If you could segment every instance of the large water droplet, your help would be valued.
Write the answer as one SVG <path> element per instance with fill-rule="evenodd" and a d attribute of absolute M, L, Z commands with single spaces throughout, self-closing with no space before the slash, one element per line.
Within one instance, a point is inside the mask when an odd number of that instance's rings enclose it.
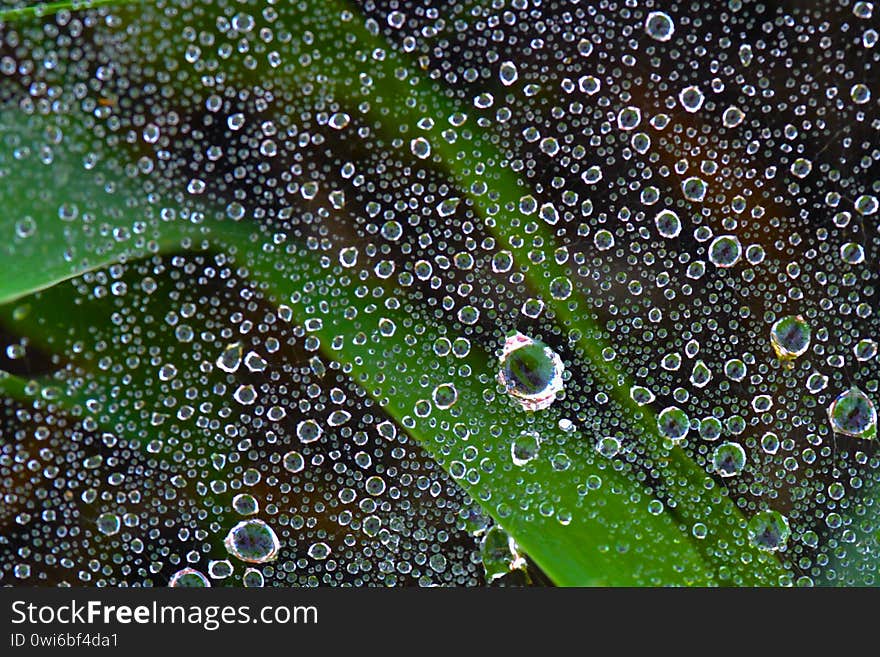
<path fill-rule="evenodd" d="M 209 579 L 201 572 L 192 568 L 184 568 L 173 575 L 170 580 L 168 585 L 169 587 L 190 588 L 202 588 L 211 586 Z"/>
<path fill-rule="evenodd" d="M 514 465 L 523 466 L 538 456 L 540 445 L 540 437 L 538 433 L 533 431 L 526 431 L 517 436 L 511 443 L 511 457 Z"/>
<path fill-rule="evenodd" d="M 771 510 L 765 510 L 752 517 L 748 524 L 748 534 L 751 545 L 767 551 L 774 552 L 784 547 L 791 533 L 787 518 L 777 511 Z"/>
<path fill-rule="evenodd" d="M 280 548 L 279 539 L 271 527 L 262 520 L 253 519 L 240 522 L 230 530 L 224 542 L 225 547 L 230 554 L 243 561 L 251 563 L 264 563 L 275 559 Z"/>
<path fill-rule="evenodd" d="M 828 411 L 829 420 L 834 431 L 843 435 L 863 439 L 874 439 L 877 434 L 877 415 L 876 408 L 872 400 L 858 388 L 854 386 L 838 396 L 832 403 Z"/>
<path fill-rule="evenodd" d="M 553 402 L 557 393 L 563 389 L 563 377 L 564 367 L 560 357 L 542 342 L 529 338 L 519 332 L 507 337 L 500 360 L 498 380 L 510 395 L 519 402 L 524 409 L 533 411 L 549 407 Z"/>
<path fill-rule="evenodd" d="M 790 361 L 805 353 L 810 346 L 811 334 L 810 326 L 801 315 L 782 317 L 771 326 L 771 344 L 778 358 L 784 361 Z"/>
<path fill-rule="evenodd" d="M 730 442 L 725 442 L 718 445 L 713 452 L 712 459 L 713 466 L 716 473 L 723 477 L 731 477 L 737 475 L 744 469 L 746 462 L 746 453 L 742 446 L 736 443 Z"/>

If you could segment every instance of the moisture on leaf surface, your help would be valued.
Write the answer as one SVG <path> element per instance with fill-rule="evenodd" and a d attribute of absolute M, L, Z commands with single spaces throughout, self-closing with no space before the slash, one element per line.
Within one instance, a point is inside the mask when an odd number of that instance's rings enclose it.
<path fill-rule="evenodd" d="M 880 585 L 880 462 L 876 453 L 880 317 L 880 154 L 880 60 L 875 13 L 866 2 L 459 0 L 303 0 L 297 3 L 249 0 L 87 0 L 75 3 L 5 3 L 0 12 L 0 440 L 0 584 L 118 586 Z"/>

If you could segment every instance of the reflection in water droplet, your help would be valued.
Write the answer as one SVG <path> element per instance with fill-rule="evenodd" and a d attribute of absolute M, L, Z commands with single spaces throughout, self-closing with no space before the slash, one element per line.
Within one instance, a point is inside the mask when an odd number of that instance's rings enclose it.
<path fill-rule="evenodd" d="M 496 524 L 488 530 L 484 535 L 480 545 L 480 551 L 487 580 L 491 582 L 503 576 L 511 571 L 524 566 L 524 560 L 518 553 L 516 544 L 506 531 Z"/>
<path fill-rule="evenodd" d="M 255 519 L 240 522 L 230 530 L 224 542 L 225 547 L 230 554 L 243 561 L 253 563 L 262 563 L 274 560 L 277 556 L 280 546 L 279 539 L 271 527 L 261 520 Z"/>
<path fill-rule="evenodd" d="M 681 222 L 677 214 L 671 210 L 663 210 L 655 216 L 655 224 L 660 235 L 668 239 L 676 238 L 680 233 L 682 228 Z"/>
<path fill-rule="evenodd" d="M 649 389 L 642 386 L 633 386 L 630 391 L 630 396 L 633 401 L 641 407 L 654 401 L 655 396 Z"/>
<path fill-rule="evenodd" d="M 712 462 L 715 472 L 723 477 L 731 477 L 741 473 L 746 464 L 746 453 L 742 446 L 736 443 L 730 442 L 725 442 L 718 445 L 713 452 L 712 458 Z"/>
<path fill-rule="evenodd" d="M 202 573 L 192 568 L 184 568 L 173 575 L 168 584 L 169 587 L 192 588 L 202 588 L 211 586 L 209 579 Z"/>
<path fill-rule="evenodd" d="M 673 441 L 680 441 L 687 435 L 690 425 L 690 421 L 687 413 L 678 407 L 670 406 L 661 411 L 657 418 L 657 425 L 660 435 Z"/>
<path fill-rule="evenodd" d="M 727 128 L 733 128 L 738 126 L 744 120 L 745 116 L 743 112 L 738 107 L 730 106 L 725 111 L 722 118 L 724 126 Z"/>
<path fill-rule="evenodd" d="M 305 463 L 303 455 L 297 451 L 288 451 L 283 457 L 283 461 L 282 461 L 284 469 L 294 474 L 300 472 L 304 469 Z"/>
<path fill-rule="evenodd" d="M 121 520 L 119 516 L 113 513 L 103 513 L 97 519 L 97 527 L 101 534 L 108 536 L 116 535 L 121 529 Z"/>
<path fill-rule="evenodd" d="M 247 568 L 242 577 L 243 586 L 247 588 L 260 588 L 264 586 L 264 578 L 261 572 L 253 568 Z"/>
<path fill-rule="evenodd" d="M 877 412 L 873 401 L 857 387 L 853 387 L 838 396 L 832 403 L 828 411 L 829 420 L 834 431 L 843 435 L 863 439 L 874 439 L 877 434 Z"/>
<path fill-rule="evenodd" d="M 511 457 L 514 465 L 523 466 L 538 456 L 540 445 L 540 437 L 538 433 L 533 431 L 527 431 L 514 438 L 511 444 Z"/>
<path fill-rule="evenodd" d="M 778 358 L 784 361 L 790 361 L 804 354 L 810 346 L 811 334 L 810 326 L 801 315 L 782 317 L 772 325 L 770 337 L 772 346 Z"/>
<path fill-rule="evenodd" d="M 707 417 L 700 421 L 699 431 L 701 438 L 707 441 L 715 441 L 721 436 L 722 430 L 722 424 L 719 419 L 712 417 Z"/>
<path fill-rule="evenodd" d="M 501 355 L 498 376 L 498 381 L 513 398 L 517 400 L 524 409 L 533 411 L 547 408 L 553 403 L 557 393 L 563 389 L 563 378 L 564 367 L 560 357 L 542 342 L 534 340 L 520 333 L 515 333 L 507 338 Z"/>
<path fill-rule="evenodd" d="M 732 235 L 724 235 L 718 237 L 713 240 L 709 247 L 709 259 L 711 263 L 720 268 L 729 268 L 733 266 L 740 260 L 742 253 L 742 247 L 737 237 Z"/>
<path fill-rule="evenodd" d="M 748 521 L 748 534 L 750 542 L 754 546 L 767 551 L 774 552 L 784 548 L 791 532 L 787 518 L 777 511 L 771 510 L 766 510 L 756 514 Z"/>
<path fill-rule="evenodd" d="M 309 546 L 307 553 L 312 559 L 319 560 L 323 560 L 329 557 L 331 553 L 331 548 L 324 542 L 317 542 Z"/>
<path fill-rule="evenodd" d="M 208 565 L 208 574 L 211 579 L 224 579 L 230 576 L 233 572 L 233 565 L 227 560 L 211 560 Z"/>
<path fill-rule="evenodd" d="M 645 31 L 649 36 L 658 41 L 663 42 L 669 41 L 675 32 L 675 26 L 673 20 L 668 14 L 659 11 L 649 12 L 646 18 L 644 27 Z"/>
<path fill-rule="evenodd" d="M 689 177 L 682 182 L 682 192 L 687 200 L 695 202 L 702 202 L 706 196 L 707 190 L 707 185 L 705 181 L 698 177 Z"/>
<path fill-rule="evenodd" d="M 611 436 L 607 436 L 600 439 L 597 444 L 596 449 L 598 453 L 607 458 L 613 458 L 620 452 L 621 446 L 620 440 L 618 438 Z"/>
<path fill-rule="evenodd" d="M 227 346 L 218 358 L 216 362 L 217 367 L 226 372 L 233 373 L 237 370 L 241 363 L 243 351 L 243 345 L 239 342 Z"/>
<path fill-rule="evenodd" d="M 516 82 L 518 78 L 518 73 L 516 65 L 510 61 L 506 61 L 501 63 L 499 70 L 499 78 L 503 85 L 510 86 Z"/>
<path fill-rule="evenodd" d="M 317 422 L 311 419 L 307 419 L 299 422 L 296 431 L 298 437 L 301 442 L 305 444 L 317 441 L 323 433 L 323 430 Z"/>
<path fill-rule="evenodd" d="M 256 514 L 259 510 L 259 503 L 252 495 L 244 493 L 235 496 L 232 503 L 233 507 L 238 514 L 243 515 L 251 515 Z"/>
<path fill-rule="evenodd" d="M 700 110 L 704 103 L 705 97 L 702 91 L 697 86 L 688 86 L 680 92 L 679 99 L 685 110 L 690 113 L 694 113 Z"/>

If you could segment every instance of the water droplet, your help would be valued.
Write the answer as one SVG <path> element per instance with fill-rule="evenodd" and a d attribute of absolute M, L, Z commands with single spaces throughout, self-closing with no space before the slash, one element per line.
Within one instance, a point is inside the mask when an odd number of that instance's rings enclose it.
<path fill-rule="evenodd" d="M 729 128 L 734 128 L 740 125 L 745 118 L 745 114 L 737 106 L 729 106 L 724 112 L 722 118 L 724 127 Z"/>
<path fill-rule="evenodd" d="M 239 522 L 229 532 L 224 542 L 227 551 L 233 556 L 243 561 L 251 563 L 262 563 L 274 560 L 280 548 L 280 543 L 273 529 L 262 520 L 253 519 Z"/>
<path fill-rule="evenodd" d="M 257 392 L 253 385 L 249 384 L 245 384 L 240 386 L 239 386 L 233 394 L 234 399 L 242 405 L 251 405 L 255 403 L 257 399 Z"/>
<path fill-rule="evenodd" d="M 613 458 L 620 452 L 621 446 L 619 439 L 612 436 L 607 436 L 602 438 L 597 442 L 596 449 L 598 453 L 607 458 Z"/>
<path fill-rule="evenodd" d="M 689 177 L 682 182 L 682 190 L 686 199 L 695 202 L 702 202 L 706 196 L 707 190 L 707 185 L 705 181 L 698 177 Z"/>
<path fill-rule="evenodd" d="M 709 247 L 709 261 L 716 266 L 720 268 L 729 268 L 735 265 L 740 259 L 742 255 L 742 248 L 738 238 L 733 235 L 724 235 L 715 238 L 711 243 Z"/>
<path fill-rule="evenodd" d="M 255 497 L 249 494 L 244 493 L 234 496 L 232 503 L 233 507 L 238 514 L 243 515 L 252 515 L 259 512 L 259 505 Z"/>
<path fill-rule="evenodd" d="M 512 570 L 522 567 L 524 560 L 519 555 L 513 539 L 500 526 L 496 525 L 487 530 L 480 544 L 480 551 L 487 580 L 491 582 L 503 576 Z"/>
<path fill-rule="evenodd" d="M 679 95 L 679 100 L 686 111 L 690 113 L 694 113 L 700 110 L 704 103 L 705 97 L 702 91 L 696 86 L 688 86 L 681 91 Z"/>
<path fill-rule="evenodd" d="M 791 164 L 790 171 L 795 177 L 803 179 L 812 171 L 812 163 L 810 160 L 803 158 L 798 158 Z"/>
<path fill-rule="evenodd" d="M 858 362 L 866 362 L 874 358 L 878 352 L 878 343 L 872 339 L 864 339 L 859 341 L 853 349 L 854 356 Z"/>
<path fill-rule="evenodd" d="M 239 342 L 227 346 L 218 358 L 216 362 L 217 367 L 224 371 L 231 373 L 236 372 L 241 363 L 243 351 L 243 345 Z"/>
<path fill-rule="evenodd" d="M 173 575 L 168 584 L 169 587 L 192 588 L 196 588 L 211 587 L 210 580 L 202 573 L 192 568 L 184 568 Z"/>
<path fill-rule="evenodd" d="M 730 379 L 738 382 L 744 380 L 747 374 L 747 366 L 741 359 L 731 359 L 725 362 L 725 375 Z"/>
<path fill-rule="evenodd" d="M 250 372 L 263 372 L 267 366 L 267 361 L 253 351 L 249 351 L 244 360 L 245 365 Z"/>
<path fill-rule="evenodd" d="M 880 204 L 875 196 L 869 195 L 861 195 L 856 200 L 854 206 L 857 212 L 865 216 L 870 216 L 876 213 Z"/>
<path fill-rule="evenodd" d="M 657 426 L 661 436 L 673 441 L 681 441 L 687 435 L 690 425 L 690 420 L 687 414 L 681 409 L 675 406 L 670 406 L 661 411 L 657 418 Z"/>
<path fill-rule="evenodd" d="M 626 131 L 634 130 L 641 123 L 641 112 L 639 108 L 630 106 L 622 109 L 618 114 L 617 120 L 619 129 Z"/>
<path fill-rule="evenodd" d="M 309 546 L 307 553 L 313 559 L 320 561 L 327 559 L 331 553 L 331 547 L 324 542 L 316 542 Z"/>
<path fill-rule="evenodd" d="M 672 37 L 675 31 L 675 26 L 673 20 L 668 14 L 659 11 L 649 12 L 646 18 L 644 28 L 646 33 L 652 38 L 658 41 L 663 42 L 669 41 Z"/>
<path fill-rule="evenodd" d="M 233 567 L 229 560 L 211 560 L 208 565 L 208 574 L 211 579 L 219 579 L 221 580 L 229 577 L 233 572 Z"/>
<path fill-rule="evenodd" d="M 851 86 L 850 97 L 855 104 L 864 104 L 870 101 L 871 97 L 871 91 L 866 85 L 859 83 Z"/>
<path fill-rule="evenodd" d="M 499 78 L 504 86 L 511 86 L 518 80 L 518 73 L 516 65 L 510 61 L 506 61 L 501 63 L 499 70 Z"/>
<path fill-rule="evenodd" d="M 715 441 L 721 436 L 722 430 L 722 423 L 716 418 L 712 417 L 708 417 L 700 420 L 699 431 L 701 438 L 707 441 Z"/>
<path fill-rule="evenodd" d="M 340 112 L 332 114 L 328 121 L 328 125 L 332 128 L 338 130 L 345 129 L 343 128 L 347 127 L 350 121 L 350 117 L 347 113 Z"/>
<path fill-rule="evenodd" d="M 655 224 L 660 235 L 668 239 L 676 238 L 680 234 L 682 227 L 681 222 L 677 214 L 673 211 L 668 209 L 660 211 L 655 217 Z"/>
<path fill-rule="evenodd" d="M 243 586 L 247 588 L 260 588 L 264 586 L 264 578 L 261 572 L 253 568 L 247 568 L 242 577 Z"/>
<path fill-rule="evenodd" d="M 836 432 L 846 436 L 863 439 L 874 439 L 877 434 L 877 415 L 876 408 L 872 400 L 858 388 L 854 386 L 838 396 L 829 407 L 828 414 L 832 429 Z"/>
<path fill-rule="evenodd" d="M 526 431 L 515 437 L 511 444 L 511 457 L 514 465 L 523 466 L 538 456 L 540 445 L 540 437 L 538 433 L 533 431 Z"/>
<path fill-rule="evenodd" d="M 746 462 L 746 453 L 742 446 L 736 443 L 730 442 L 725 442 L 718 445 L 713 452 L 712 458 L 712 462 L 715 472 L 723 477 L 731 477 L 737 475 L 744 469 Z"/>
<path fill-rule="evenodd" d="M 573 291 L 573 286 L 571 282 L 568 278 L 561 276 L 551 280 L 549 289 L 551 297 L 556 300 L 564 300 L 569 298 Z"/>
<path fill-rule="evenodd" d="M 642 406 L 652 403 L 656 397 L 649 389 L 642 386 L 632 386 L 630 392 L 630 397 L 637 405 Z"/>
<path fill-rule="evenodd" d="M 614 247 L 615 241 L 613 234 L 609 231 L 605 229 L 598 230 L 594 237 L 594 243 L 598 250 L 602 251 L 606 251 Z"/>
<path fill-rule="evenodd" d="M 307 444 L 316 441 L 321 437 L 323 430 L 317 422 L 311 419 L 307 419 L 299 422 L 297 426 L 296 432 L 299 439 L 302 443 Z"/>
<path fill-rule="evenodd" d="M 748 521 L 748 536 L 752 545 L 769 552 L 775 552 L 784 547 L 790 535 L 790 528 L 787 518 L 777 511 L 767 510 L 758 513 Z"/>
<path fill-rule="evenodd" d="M 432 394 L 432 398 L 438 409 L 447 409 L 453 406 L 457 400 L 458 396 L 458 392 L 454 384 L 450 383 L 437 385 Z"/>
<path fill-rule="evenodd" d="M 854 242 L 844 243 L 840 248 L 840 256 L 842 261 L 851 265 L 857 265 L 863 263 L 865 258 L 865 253 L 862 245 Z"/>
<path fill-rule="evenodd" d="M 283 457 L 283 461 L 282 461 L 284 469 L 292 473 L 297 473 L 302 471 L 305 466 L 305 460 L 302 454 L 297 451 L 288 451 Z"/>
<path fill-rule="evenodd" d="M 811 330 L 805 319 L 799 315 L 782 317 L 771 326 L 771 344 L 778 358 L 784 361 L 790 361 L 806 353 L 810 345 L 811 337 Z"/>
<path fill-rule="evenodd" d="M 524 409 L 533 411 L 547 408 L 553 403 L 557 393 L 563 389 L 563 375 L 564 367 L 559 356 L 542 342 L 534 340 L 520 333 L 515 333 L 507 338 L 501 355 L 498 376 L 498 381 L 513 398 L 517 400 Z"/>
<path fill-rule="evenodd" d="M 411 151 L 417 158 L 424 159 L 430 157 L 432 151 L 430 143 L 423 137 L 418 137 L 411 140 Z M 441 211 L 441 216 L 445 216 L 442 213 Z M 452 211 L 454 211 L 453 207 Z"/>
<path fill-rule="evenodd" d="M 706 386 L 712 378 L 712 374 L 710 370 L 703 360 L 697 360 L 694 365 L 690 378 L 690 382 L 698 388 L 702 388 Z"/>
<path fill-rule="evenodd" d="M 873 3 L 863 0 L 858 0 L 853 6 L 853 14 L 860 19 L 868 19 L 872 17 L 874 7 Z"/>
<path fill-rule="evenodd" d="M 100 533 L 109 536 L 117 534 L 121 528 L 121 520 L 119 516 L 113 513 L 102 513 L 97 519 L 97 527 Z"/>

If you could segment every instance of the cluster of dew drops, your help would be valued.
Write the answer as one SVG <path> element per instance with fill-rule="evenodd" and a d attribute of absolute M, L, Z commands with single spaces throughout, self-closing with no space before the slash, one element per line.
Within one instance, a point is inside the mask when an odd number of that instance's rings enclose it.
<path fill-rule="evenodd" d="M 81 403 L 73 413 L 44 389 L 35 400 L 4 396 L 0 467 L 0 582 L 139 586 L 296 585 L 470 585 L 508 580 L 528 566 L 526 556 L 480 506 L 504 516 L 515 506 L 569 523 L 604 485 L 595 474 L 559 497 L 538 487 L 485 492 L 478 484 L 495 471 L 531 473 L 544 460 L 563 473 L 589 460 L 647 480 L 656 451 L 645 440 L 685 451 L 744 513 L 746 541 L 782 560 L 796 583 L 878 583 L 878 462 L 880 223 L 878 13 L 870 2 L 834 0 L 812 3 L 488 0 L 474 3 L 385 1 L 306 3 L 294 10 L 279 3 L 223 0 L 67 11 L 0 29 L 1 109 L 41 121 L 42 133 L 25 145 L 4 135 L 1 168 L 74 156 L 79 174 L 132 195 L 131 207 L 151 207 L 150 228 L 181 222 L 246 226 L 260 255 L 249 263 L 233 248 L 199 249 L 194 242 L 95 269 L 2 309 L 3 370 L 26 379 L 48 377 Z M 99 210 L 52 197 L 45 216 L 15 217 L 12 247 L 39 239 L 53 220 L 79 236 L 101 234 Z M 443 102 L 411 108 L 412 124 L 384 125 L 397 101 L 387 85 L 431 89 Z M 288 298 L 278 299 L 260 282 L 260 266 L 295 282 Z M 323 334 L 326 308 L 344 308 L 338 343 Z M 657 426 L 637 436 L 627 418 L 637 408 Z M 481 431 L 504 444 L 483 454 L 468 441 Z M 529 190 L 511 203 L 497 204 L 511 179 Z M 485 161 L 471 167 L 458 152 L 479 143 Z M 62 326 L 53 305 L 88 319 Z M 545 271 L 558 271 L 544 296 L 533 288 Z M 412 436 L 427 434 L 439 442 L 433 456 Z M 712 526 L 685 527 L 698 541 L 712 536 Z M 658 483 L 651 514 L 670 503 Z M 504 404 L 506 420 L 478 411 Z M 307 281 L 307 258 L 325 278 Z"/>

